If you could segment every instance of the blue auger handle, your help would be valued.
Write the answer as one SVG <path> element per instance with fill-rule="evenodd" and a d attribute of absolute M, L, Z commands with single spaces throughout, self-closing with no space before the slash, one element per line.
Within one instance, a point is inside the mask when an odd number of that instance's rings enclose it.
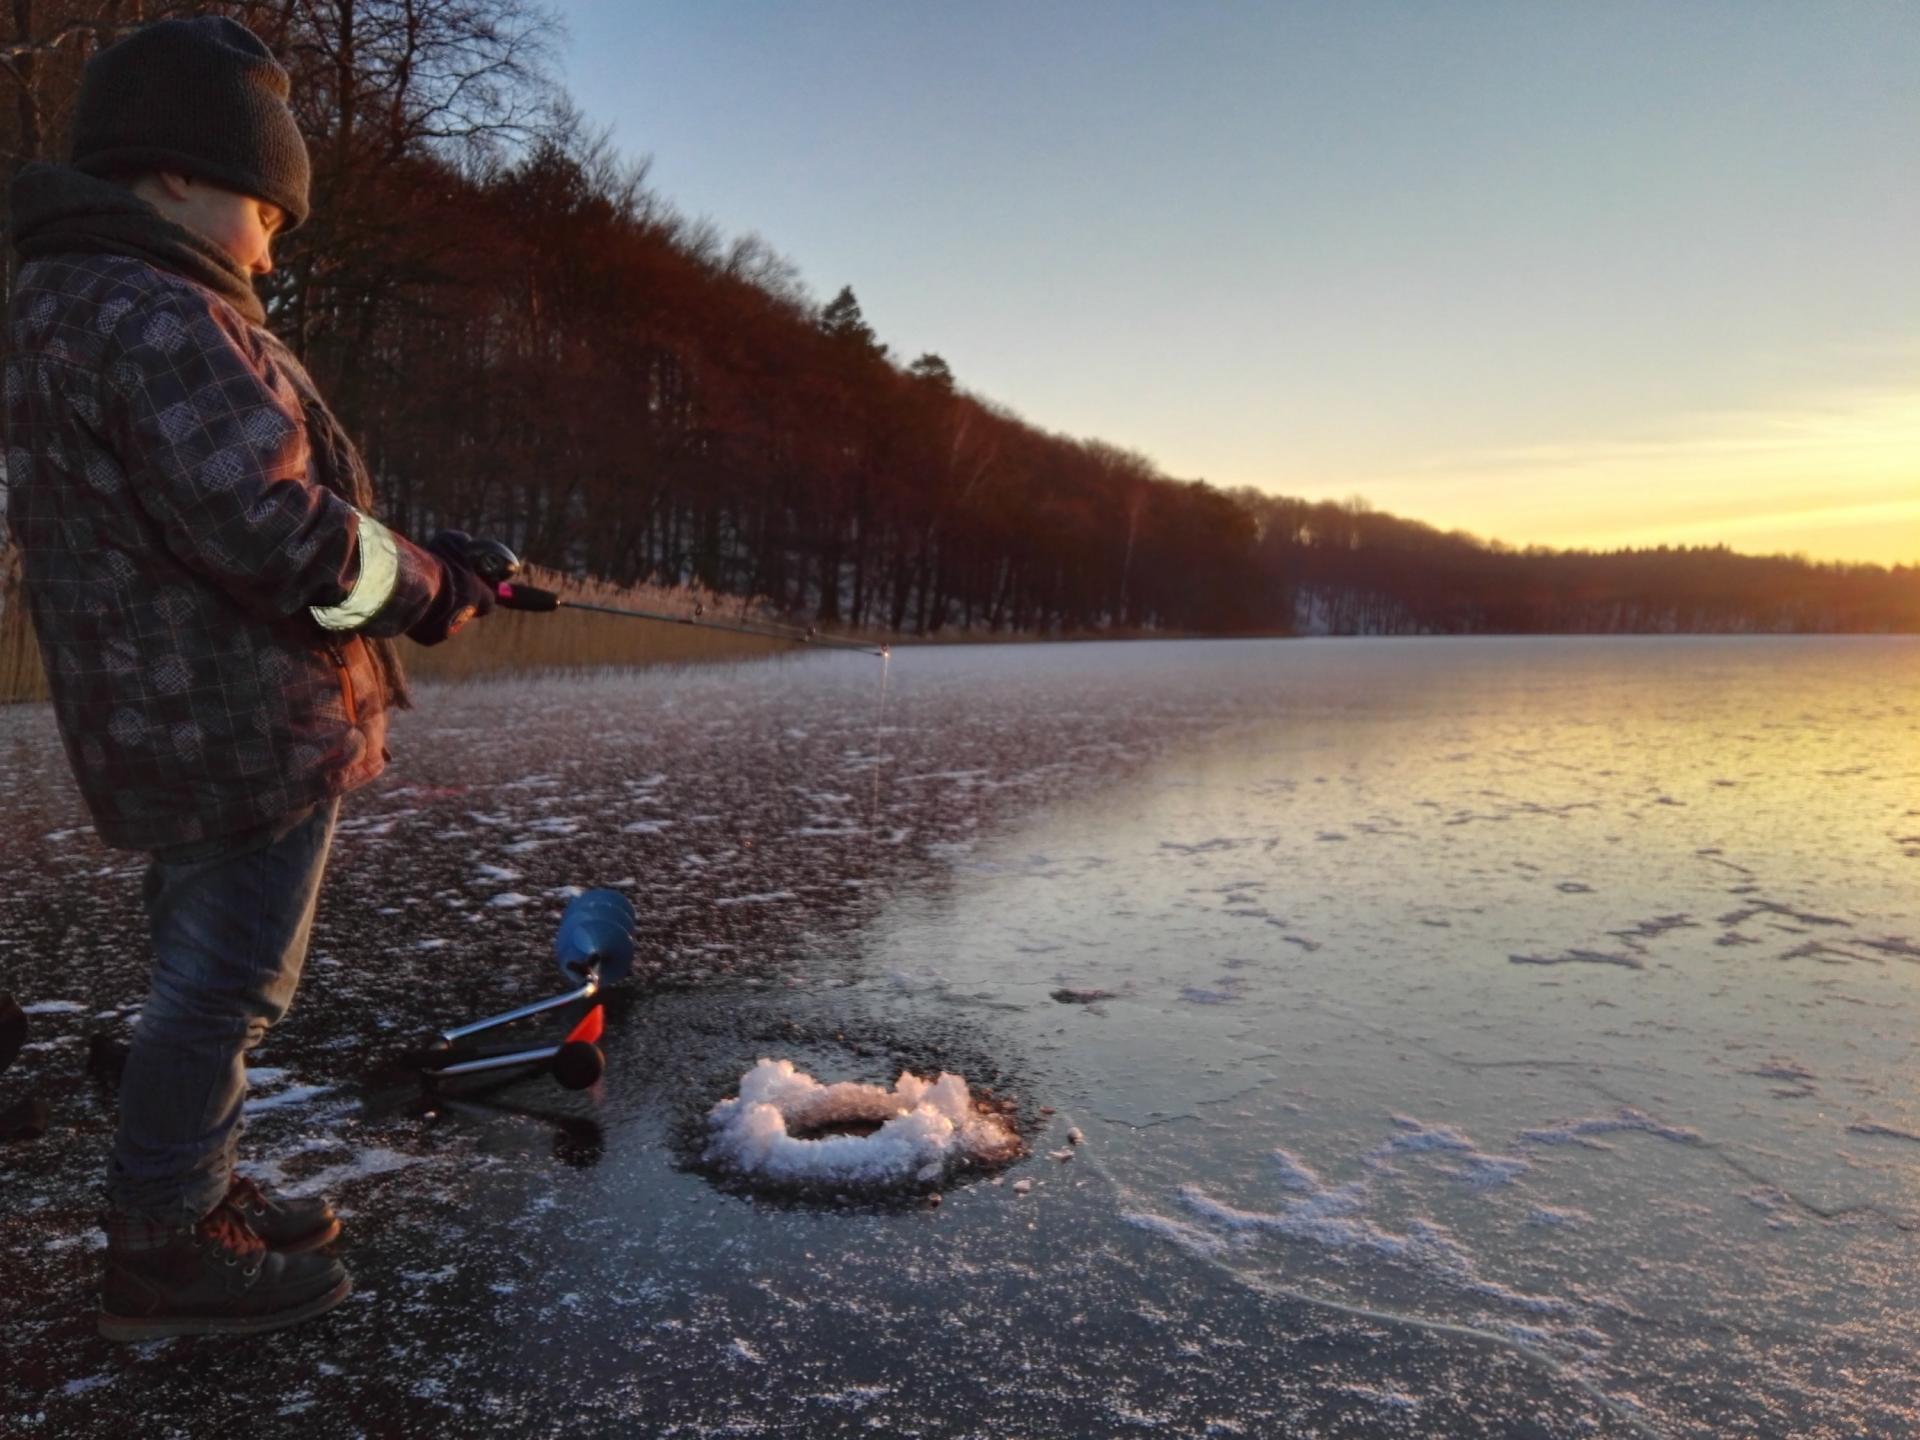
<path fill-rule="evenodd" d="M 620 981 L 631 974 L 635 959 L 634 939 L 635 913 L 631 902 L 618 891 L 602 888 L 584 891 L 567 905 L 557 930 L 554 945 L 555 960 L 564 977 L 575 982 L 584 980 L 588 972 L 597 968 L 602 984 Z"/>

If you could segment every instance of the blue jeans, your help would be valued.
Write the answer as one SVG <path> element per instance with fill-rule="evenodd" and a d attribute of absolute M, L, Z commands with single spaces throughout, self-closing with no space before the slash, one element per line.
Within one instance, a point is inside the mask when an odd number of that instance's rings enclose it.
<path fill-rule="evenodd" d="M 110 1209 L 172 1226 L 193 1224 L 219 1204 L 229 1187 L 246 1089 L 244 1057 L 287 1012 L 300 977 L 339 804 L 337 797 L 238 835 L 154 853 L 142 887 L 153 949 L 150 992 L 134 1030 L 120 1093 L 119 1127 L 107 1170 Z"/>

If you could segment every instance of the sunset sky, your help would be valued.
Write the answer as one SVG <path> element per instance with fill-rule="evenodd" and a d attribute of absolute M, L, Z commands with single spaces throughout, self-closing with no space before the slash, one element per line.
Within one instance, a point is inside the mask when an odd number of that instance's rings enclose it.
<path fill-rule="evenodd" d="M 1364 497 L 1382 509 L 1522 545 L 1718 544 L 1831 559 L 1920 562 L 1920 5 L 1862 0 L 1443 3 L 896 3 L 566 0 L 558 68 L 584 112 L 629 156 L 652 155 L 654 189 L 732 236 L 754 230 L 795 262 L 818 299 L 852 283 L 870 322 L 901 359 L 937 350 L 965 386 L 1045 428 L 1144 451 L 1171 475 L 1321 498 Z"/>

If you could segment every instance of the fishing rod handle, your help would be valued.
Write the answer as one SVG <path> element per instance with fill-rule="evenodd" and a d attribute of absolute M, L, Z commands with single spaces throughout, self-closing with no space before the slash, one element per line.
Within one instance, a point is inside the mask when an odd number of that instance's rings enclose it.
<path fill-rule="evenodd" d="M 463 532 L 449 532 L 456 535 L 468 567 L 486 583 L 494 588 L 498 605 L 503 608 L 547 613 L 558 608 L 561 602 L 556 592 L 514 582 L 522 569 L 522 562 L 508 546 L 496 540 L 466 536 Z"/>
<path fill-rule="evenodd" d="M 496 587 L 499 606 L 504 609 L 537 612 L 551 612 L 557 610 L 562 602 L 557 592 L 513 582 L 499 582 Z"/>

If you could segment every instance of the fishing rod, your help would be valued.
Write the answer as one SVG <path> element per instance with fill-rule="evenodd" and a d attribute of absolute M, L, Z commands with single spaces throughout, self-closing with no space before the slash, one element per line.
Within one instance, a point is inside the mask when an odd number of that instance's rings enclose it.
<path fill-rule="evenodd" d="M 822 647 L 855 651 L 885 659 L 890 657 L 890 646 L 820 636 L 813 627 L 801 629 L 764 623 L 758 624 L 704 618 L 705 606 L 696 602 L 692 615 L 678 615 L 636 608 L 609 606 L 564 598 L 559 593 L 520 583 L 515 579 L 523 568 L 522 561 L 503 542 L 487 539 L 467 539 L 463 546 L 469 568 L 495 589 L 500 607 L 536 613 L 566 609 L 711 629 Z"/>

